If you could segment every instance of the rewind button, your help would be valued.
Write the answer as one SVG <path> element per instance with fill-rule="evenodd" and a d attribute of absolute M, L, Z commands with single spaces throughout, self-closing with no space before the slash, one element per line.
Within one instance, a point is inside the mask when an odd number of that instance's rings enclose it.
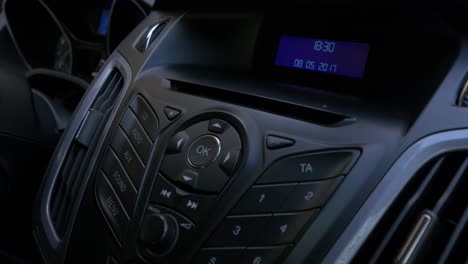
<path fill-rule="evenodd" d="M 166 180 L 164 178 L 162 175 L 158 175 L 158 176 L 154 184 L 153 190 L 151 194 L 150 201 L 151 202 L 153 202 L 172 208 L 176 206 L 178 202 L 178 199 L 177 188 Z"/>

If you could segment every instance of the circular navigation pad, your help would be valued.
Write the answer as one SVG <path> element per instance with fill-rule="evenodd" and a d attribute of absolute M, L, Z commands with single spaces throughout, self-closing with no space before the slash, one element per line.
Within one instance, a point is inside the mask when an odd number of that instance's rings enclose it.
<path fill-rule="evenodd" d="M 160 169 L 160 173 L 167 178 L 175 183 L 181 188 L 188 190 L 202 191 L 208 193 L 218 193 L 236 172 L 242 156 L 242 144 L 240 135 L 234 127 L 229 122 L 217 118 L 198 122 L 187 127 L 175 133 L 169 141 L 165 156 Z"/>
<path fill-rule="evenodd" d="M 195 168 L 201 168 L 206 166 L 218 158 L 221 150 L 221 145 L 220 140 L 216 137 L 212 135 L 204 135 L 195 140 L 191 145 L 188 151 L 187 157 L 189 164 Z"/>

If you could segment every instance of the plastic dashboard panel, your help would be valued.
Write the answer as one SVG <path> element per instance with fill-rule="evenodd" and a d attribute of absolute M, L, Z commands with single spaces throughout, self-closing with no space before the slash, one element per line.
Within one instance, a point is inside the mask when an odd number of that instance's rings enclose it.
<path fill-rule="evenodd" d="M 155 85 L 162 81 L 150 71 L 146 71 L 139 79 L 134 82 L 134 87 L 142 87 L 133 91 L 133 95 L 139 94 L 146 98 L 157 114 L 160 119 L 164 119 L 163 108 L 168 106 L 178 109 L 182 112 L 180 119 L 166 126 L 162 125 L 159 138 L 149 163 L 139 191 L 139 201 L 134 209 L 133 219 L 142 219 L 146 211 L 147 200 L 165 152 L 167 143 L 176 132 L 187 122 L 191 123 L 195 120 L 208 120 L 214 118 L 221 118 L 232 122 L 240 132 L 243 143 L 243 161 L 237 174 L 227 188 L 217 199 L 206 218 L 210 220 L 198 225 L 197 236 L 204 238 L 190 244 L 190 251 L 184 252 L 185 256 L 193 256 L 206 238 L 213 232 L 217 225 L 240 198 L 243 193 L 252 185 L 264 170 L 270 166 L 272 162 L 280 157 L 304 153 L 346 149 L 361 149 L 362 153 L 359 161 L 354 167 L 351 173 L 346 176 L 341 186 L 345 185 L 360 176 L 361 161 L 378 158 L 377 153 L 383 150 L 378 147 L 370 148 L 359 144 L 359 139 L 356 143 L 348 142 L 340 142 L 339 138 L 334 138 L 335 142 L 318 142 L 308 139 L 311 133 L 320 133 L 320 126 L 292 120 L 259 111 L 174 92 L 166 88 Z M 90 250 L 98 245 L 107 245 L 111 247 L 103 251 L 119 259 L 135 255 L 135 249 L 138 248 L 137 237 L 139 225 L 131 224 L 124 251 L 117 250 L 112 246 L 117 246 L 104 223 L 98 224 L 102 218 L 96 207 L 93 189 L 93 184 L 89 184 L 82 202 L 82 207 L 74 225 L 76 235 L 88 232 L 90 225 L 94 226 L 93 231 L 94 235 L 93 242 L 88 244 Z M 264 144 L 265 138 L 269 134 L 279 135 L 296 140 L 294 147 L 271 151 Z M 80 235 L 72 236 L 68 256 L 69 263 L 89 261 L 88 256 L 80 253 L 83 248 L 81 242 L 85 238 Z M 339 193 L 340 187 L 326 205 L 333 204 L 335 198 Z M 134 97 L 129 96 L 122 109 L 124 110 Z M 327 212 L 326 207 L 318 217 L 316 222 Z M 288 129 L 283 125 L 288 122 L 292 122 Z M 333 213 L 338 207 L 334 206 L 329 213 Z M 390 135 L 386 135 L 386 140 L 390 140 Z"/>
<path fill-rule="evenodd" d="M 442 153 L 466 149 L 466 131 L 467 123 L 464 117 L 467 113 L 467 109 L 458 107 L 454 104 L 456 96 L 466 80 L 468 47 L 468 43 L 463 41 L 458 55 L 451 69 L 435 94 L 407 136 L 404 143 L 401 147 L 401 155 L 395 162 L 379 184 L 369 197 L 324 259 L 324 263 L 347 263 L 351 261 L 356 253 L 362 245 L 395 198 L 404 188 L 412 178 L 417 170 L 432 158 Z M 442 122 L 433 122 L 433 120 L 441 120 Z"/>
<path fill-rule="evenodd" d="M 77 111 L 75 112 L 71 122 L 68 126 L 66 131 L 59 142 L 59 147 L 55 151 L 53 155 L 53 162 L 50 163 L 46 173 L 49 176 L 41 183 L 40 193 L 45 194 L 37 199 L 35 209 L 37 213 L 36 226 L 34 233 L 36 240 L 46 247 L 40 247 L 42 256 L 45 262 L 49 262 L 54 263 L 63 261 L 65 250 L 63 241 L 69 240 L 71 229 L 70 227 L 62 238 L 59 237 L 53 225 L 50 214 L 50 201 L 53 189 L 60 169 L 63 165 L 64 159 L 72 142 L 73 141 L 80 126 L 93 102 L 111 71 L 115 68 L 119 69 L 125 77 L 126 80 L 124 86 L 128 88 L 130 82 L 131 70 L 129 66 L 119 54 L 114 54 L 112 58 L 102 70 L 99 77 L 96 78 L 79 105 Z M 77 209 L 79 205 L 79 201 L 74 201 L 74 205 Z M 103 137 L 98 143 L 98 146 L 102 144 Z M 96 157 L 94 154 L 91 165 L 94 161 Z M 122 100 L 123 95 L 119 97 L 118 101 Z M 89 178 L 89 172 L 84 177 Z M 113 112 L 111 116 L 116 115 Z"/>
<path fill-rule="evenodd" d="M 42 187 L 37 214 L 42 217 L 35 220 L 35 235 L 46 263 L 106 263 L 110 257 L 121 263 L 138 262 L 189 263 L 201 255 L 200 248 L 223 248 L 224 244 L 210 243 L 227 215 L 230 220 L 239 216 L 231 211 L 254 184 L 274 166 L 290 158 L 320 153 L 351 151 L 356 154 L 349 168 L 340 171 L 341 181 L 324 203 L 309 209 L 319 208 L 319 212 L 293 240 L 273 244 L 286 246 L 290 257 L 285 254 L 281 258 L 285 263 L 320 262 L 378 182 L 401 152 L 412 141 L 406 141 L 403 148 L 400 144 L 409 127 L 408 121 L 371 104 L 360 108 L 348 98 L 332 98 L 326 111 L 345 114 L 354 118 L 353 122 L 332 126 L 322 125 L 288 115 L 280 115 L 262 110 L 261 105 L 254 107 L 195 93 L 198 85 L 217 89 L 236 90 L 234 83 L 242 83 L 261 94 L 259 105 L 265 99 L 286 101 L 295 99 L 283 94 L 271 92 L 252 81 L 236 81 L 236 77 L 219 78 L 214 71 L 205 75 L 188 71 L 186 67 L 209 69 L 219 65 L 231 71 L 247 71 L 253 67 L 252 63 L 255 46 L 255 39 L 260 29 L 262 14 L 235 14 L 222 18 L 214 15 L 165 13 L 153 12 L 119 47 L 90 89 L 75 115 L 55 154 Z M 124 235 L 116 235 L 115 228 L 110 227 L 97 197 L 95 181 L 100 175 L 100 169 L 116 134 L 120 133 L 122 120 L 138 95 L 144 99 L 158 118 L 159 127 L 147 159 L 140 159 L 145 163 L 140 183 L 136 184 L 137 193 L 134 208 L 126 211 L 129 219 Z M 117 65 L 125 77 L 124 90 L 98 144 L 86 175 L 74 216 L 64 239 L 58 238 L 47 214 L 51 188 L 58 169 L 74 135 L 106 75 L 106 70 Z M 174 136 L 199 124 L 218 119 L 226 122 L 239 134 L 241 153 L 233 174 L 215 191 L 206 192 L 188 188 L 172 175 L 160 176 L 169 155 L 167 151 Z M 188 219 L 196 228 L 186 241 L 178 242 L 172 252 L 166 255 L 149 253 L 141 241 L 140 230 L 145 223 L 145 216 L 157 212 L 175 216 L 180 221 L 191 217 L 186 214 L 173 213 L 179 209 L 172 207 L 168 210 L 153 199 L 153 191 L 162 177 L 182 190 L 199 195 L 212 195 L 215 199 L 207 211 L 198 220 Z M 136 41 L 146 29 L 157 22 L 169 18 L 169 22 L 149 49 L 142 54 L 134 48 Z M 266 147 L 269 135 L 293 141 L 292 145 L 281 148 Z M 316 109 L 321 106 L 319 98 L 299 102 L 306 109 Z M 191 136 L 191 140 L 207 134 L 222 139 L 219 133 L 205 131 Z M 173 86 L 176 81 L 190 84 L 182 91 Z M 206 33 L 224 40 L 219 43 L 207 40 Z M 249 251 L 251 244 L 240 244 L 232 246 Z M 271 244 L 254 245 L 254 250 Z M 301 210 L 280 211 L 294 214 Z M 241 86 L 237 92 L 246 93 Z M 181 113 L 168 113 L 167 109 Z M 294 184 L 303 184 L 299 179 Z"/>

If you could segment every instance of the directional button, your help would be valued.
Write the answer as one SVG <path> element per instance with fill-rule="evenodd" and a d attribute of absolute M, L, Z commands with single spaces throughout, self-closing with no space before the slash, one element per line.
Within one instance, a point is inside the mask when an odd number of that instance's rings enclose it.
<path fill-rule="evenodd" d="M 170 107 L 165 107 L 163 111 L 167 118 L 167 119 L 171 121 L 178 117 L 180 115 L 181 111 Z"/>
<path fill-rule="evenodd" d="M 180 131 L 182 132 L 178 132 L 171 140 L 167 149 L 167 153 L 170 154 L 176 154 L 182 152 L 184 148 L 189 140 L 190 136 L 184 131 Z"/>
<path fill-rule="evenodd" d="M 267 138 L 267 146 L 268 148 L 273 150 L 276 149 L 285 148 L 291 146 L 295 144 L 295 141 L 291 139 L 286 138 L 272 135 L 269 135 Z"/>
<path fill-rule="evenodd" d="M 206 193 L 219 193 L 224 188 L 229 181 L 230 177 L 236 173 L 240 166 L 242 151 L 242 140 L 237 130 L 229 122 L 216 118 L 205 120 L 192 125 L 186 126 L 171 136 L 166 151 L 165 156 L 160 167 L 160 172 L 179 187 L 187 191 L 198 191 Z M 190 170 L 191 175 L 182 175 L 185 170 Z"/>
<path fill-rule="evenodd" d="M 235 149 L 227 152 L 224 155 L 220 161 L 220 164 L 219 164 L 221 168 L 226 174 L 230 176 L 234 172 L 240 156 L 240 149 Z"/>
<path fill-rule="evenodd" d="M 196 189 L 197 184 L 199 175 L 197 172 L 190 170 L 185 170 L 177 176 L 175 180 L 185 185 L 194 189 Z"/>
<path fill-rule="evenodd" d="M 214 120 L 210 120 L 208 130 L 211 132 L 221 134 L 229 127 L 229 124 L 226 122 L 222 120 L 218 119 L 212 119 Z"/>

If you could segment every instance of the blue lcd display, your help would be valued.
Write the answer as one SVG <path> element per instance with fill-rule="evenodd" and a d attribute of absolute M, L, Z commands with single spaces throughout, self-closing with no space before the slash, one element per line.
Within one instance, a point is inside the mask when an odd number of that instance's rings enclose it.
<path fill-rule="evenodd" d="M 369 50 L 369 45 L 361 43 L 338 41 L 283 35 L 280 39 L 275 61 L 275 65 L 284 67 L 324 73 L 356 78 L 363 78 L 367 61 Z"/>

